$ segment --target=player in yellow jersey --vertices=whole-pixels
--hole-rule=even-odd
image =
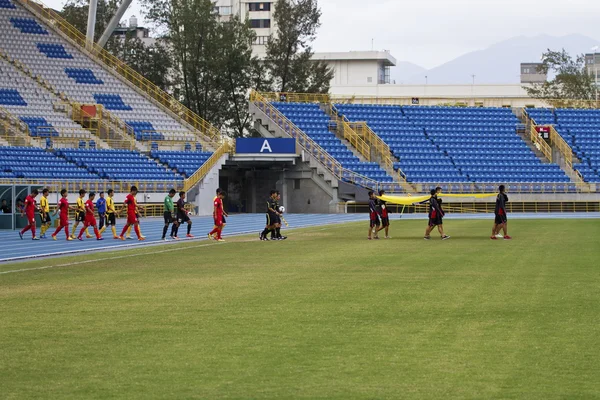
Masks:
[[[116,215],[117,213],[113,197],[114,197],[114,190],[110,188],[107,192],[108,196],[106,199],[106,225],[99,232],[103,233],[109,225],[110,226],[113,234],[113,239],[119,239],[116,229]]]
[[[51,224],[51,220],[49,211],[50,211],[48,199],[49,191],[46,187],[42,192],[42,196],[40,200],[40,204],[39,211],[40,209],[41,226],[41,230],[40,239],[46,239],[45,232],[50,228]]]
[[[76,203],[76,212],[75,223],[72,229],[71,238],[76,240],[77,236],[75,235],[76,229],[80,222],[83,223],[85,222],[86,208],[84,199],[86,192],[83,188],[79,192],[79,196]],[[87,228],[85,231],[87,238],[92,238],[92,234],[91,236]]]

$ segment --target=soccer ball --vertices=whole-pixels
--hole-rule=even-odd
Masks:
[[[278,210],[279,210],[280,213],[284,213],[285,212],[285,208],[282,206],[280,206]]]

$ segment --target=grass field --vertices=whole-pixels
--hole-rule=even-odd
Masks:
[[[259,243],[255,237],[238,237],[223,243],[196,242],[124,252],[102,253],[0,266],[3,271],[61,265],[55,268],[0,274],[0,397],[4,399],[64,399],[305,398],[364,399],[389,398],[458,399],[478,398],[527,399],[600,399],[600,222],[596,220],[511,220],[512,241],[489,241],[490,221],[453,220],[445,223],[452,240],[422,241],[424,221],[400,221],[392,225],[392,240],[366,241],[366,224],[352,224],[295,231],[286,242]]]

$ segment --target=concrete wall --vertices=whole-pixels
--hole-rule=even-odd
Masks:
[[[509,105],[515,107],[522,107],[526,105],[545,106],[544,102],[529,98],[524,88],[520,85],[395,85],[391,84],[373,85],[348,85],[336,84],[331,87],[330,93],[335,98],[355,98],[355,102],[359,103],[362,97],[372,98],[377,97],[380,103],[401,104],[410,104],[413,97],[419,98],[421,105],[432,105],[457,101],[463,101],[473,106],[480,102],[485,106],[499,106]]]
[[[367,60],[363,61],[355,60],[337,60],[333,61],[326,61],[329,66],[334,70],[334,77],[331,82],[331,86],[359,86],[363,85],[372,86],[376,86],[378,82],[378,60]]]

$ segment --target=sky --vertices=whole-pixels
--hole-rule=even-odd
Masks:
[[[322,11],[321,26],[313,49],[320,52],[374,50],[389,50],[398,61],[408,61],[430,69],[471,51],[483,49],[495,43],[517,36],[533,36],[541,34],[556,36],[578,33],[600,40],[600,25],[597,20],[600,13],[600,1],[596,0],[396,0],[318,0]],[[139,18],[141,14],[138,1],[134,0],[125,16],[135,15]],[[44,0],[45,4],[61,10],[64,0]]]

